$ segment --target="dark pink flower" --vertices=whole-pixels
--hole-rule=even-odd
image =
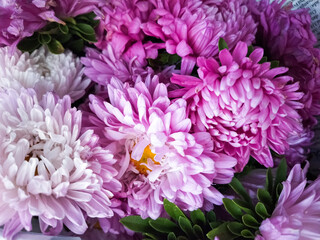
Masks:
[[[270,62],[259,63],[263,55],[263,49],[257,47],[247,58],[248,46],[243,42],[239,42],[231,53],[227,48],[219,52],[219,62],[212,58],[197,58],[199,78],[183,75],[175,75],[171,78],[172,82],[184,88],[171,92],[172,97],[182,97],[188,101],[188,111],[195,131],[209,131],[213,137],[216,151],[222,151],[238,159],[237,171],[241,171],[248,161],[250,155],[267,167],[273,166],[273,162],[269,148],[280,154],[284,154],[288,147],[287,138],[292,135],[301,131],[300,117],[296,110],[304,106],[297,101],[304,95],[296,90],[300,89],[298,83],[290,84],[292,78],[283,74],[288,70],[282,67],[270,69]]]

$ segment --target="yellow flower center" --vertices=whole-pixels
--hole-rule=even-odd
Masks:
[[[154,160],[154,158],[156,155],[151,150],[149,144],[144,150],[143,154],[140,160],[138,161],[131,158],[130,159],[130,160],[138,171],[146,176],[148,175],[148,171],[152,171],[151,169],[147,167],[148,159],[151,159],[155,165],[160,165],[160,163]]]

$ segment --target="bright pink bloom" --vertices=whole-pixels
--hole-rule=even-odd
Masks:
[[[181,67],[182,73],[190,74],[196,62],[196,57],[202,56],[205,57],[212,57],[218,54],[218,42],[220,37],[224,37],[232,49],[239,40],[245,41],[247,44],[251,44],[254,39],[254,35],[256,31],[256,26],[247,8],[242,1],[235,1],[231,0],[220,2],[193,0],[189,1],[183,0],[175,0],[171,1],[163,0],[152,1],[155,7],[151,14],[147,23],[143,24],[143,29],[146,34],[160,39],[165,42],[166,51],[171,54],[177,54],[182,57],[182,63]]]
[[[168,98],[166,85],[158,82],[157,76],[152,77],[148,75],[145,79],[137,79],[134,88],[113,78],[108,86],[109,102],[91,95],[90,100],[90,107],[94,115],[89,115],[88,119],[92,122],[91,124],[103,134],[106,142],[109,141],[108,149],[112,151],[117,161],[119,173],[118,177],[123,184],[122,192],[125,194],[128,206],[133,209],[144,218],[146,217],[157,218],[163,213],[163,199],[167,198],[185,210],[192,210],[203,207],[207,209],[212,208],[212,204],[221,204],[222,196],[212,185],[212,183],[226,183],[230,181],[233,175],[233,167],[236,163],[235,159],[224,154],[213,153],[213,143],[209,133],[203,132],[190,134],[191,123],[186,114],[186,102],[182,98],[172,103]]]
[[[239,42],[231,53],[227,48],[219,52],[219,62],[212,58],[198,58],[197,63],[199,67],[198,72],[200,79],[192,76],[175,75],[171,78],[172,82],[184,88],[172,92],[170,96],[186,98],[188,105],[188,111],[195,131],[208,131],[212,135],[216,151],[222,151],[238,159],[237,171],[241,171],[248,161],[250,155],[267,167],[273,166],[273,162],[269,148],[283,155],[288,148],[287,138],[293,134],[301,131],[300,117],[296,110],[304,106],[297,101],[304,95],[298,92],[299,84],[288,84],[293,78],[283,75],[288,70],[284,67],[271,69],[269,62],[258,64],[263,56],[263,49],[257,48],[247,57],[248,48],[244,42]]]
[[[165,46],[163,43],[153,43],[145,39],[145,35],[140,28],[142,23],[146,21],[150,13],[153,8],[151,3],[147,1],[129,0],[114,0],[104,5],[98,15],[100,18],[100,24],[98,34],[99,42],[95,45],[101,49],[105,49],[107,44],[111,43],[116,55],[122,55],[123,58],[131,59],[135,57],[140,64],[145,66],[147,63],[146,58],[156,58],[158,54],[158,49]]]
[[[113,165],[116,161],[110,151],[102,148],[98,144],[99,139],[91,130],[80,134],[81,126],[81,112],[71,107],[70,97],[59,99],[50,93],[46,94],[41,101],[37,100],[36,94],[32,89],[22,90],[20,94],[11,88],[0,92],[0,179],[0,226],[4,225],[4,238],[11,239],[18,232],[24,228],[28,231],[32,230],[31,218],[36,215],[39,220],[41,231],[46,234],[59,234],[65,224],[73,233],[80,234],[85,232],[87,228],[86,218],[107,218],[113,216],[113,212],[110,208],[112,193],[120,190],[121,184],[113,177],[118,174]]]
[[[309,240],[320,239],[320,227],[319,229],[320,219],[319,217],[320,213],[320,180],[319,178],[307,186],[306,172],[307,168],[301,170],[301,166],[297,164],[291,171],[287,179],[283,184],[283,189],[281,193],[276,207],[271,217],[263,221],[259,229],[261,235],[254,238],[257,240]]]

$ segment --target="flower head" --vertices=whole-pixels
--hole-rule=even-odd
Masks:
[[[304,240],[320,239],[319,223],[320,224],[319,216],[320,212],[319,209],[320,199],[319,178],[307,186],[306,173],[306,169],[303,170],[298,163],[291,171],[287,179],[283,184],[283,189],[281,193],[276,207],[271,217],[264,220],[259,229],[261,235],[255,238],[258,240],[272,240],[281,239]]]
[[[108,86],[109,102],[104,101],[94,96],[90,96],[90,107],[94,115],[88,116],[97,129],[103,130],[105,140],[110,142],[108,147],[113,153],[118,162],[119,179],[123,184],[122,192],[125,194],[128,206],[144,217],[158,218],[163,212],[162,199],[166,198],[184,209],[192,210],[203,207],[207,209],[212,208],[212,203],[221,204],[221,194],[212,186],[212,182],[219,183],[225,183],[231,181],[233,174],[232,168],[236,162],[234,158],[225,155],[212,152],[213,147],[211,138],[208,133],[202,132],[190,134],[191,123],[186,114],[186,103],[182,98],[172,103],[168,98],[166,85],[158,82],[157,76],[152,77],[149,75],[142,81],[141,77],[135,81],[135,86],[131,87],[114,78]]]
[[[39,219],[41,232],[51,234],[58,234],[62,229],[64,223],[75,234],[83,234],[87,228],[86,217],[97,218],[104,218],[113,216],[113,212],[110,208],[112,194],[110,190],[117,192],[122,185],[113,177],[118,174],[113,165],[115,161],[112,154],[98,145],[98,138],[90,130],[80,135],[81,123],[81,112],[71,107],[70,97],[58,99],[51,93],[46,94],[39,102],[34,91],[22,89],[20,94],[11,88],[0,92],[0,108],[1,112],[0,125],[0,208],[3,212],[0,216],[0,225],[4,225],[4,237],[10,239],[24,227],[27,231],[31,231],[31,218],[36,215]]]
[[[303,119],[303,123],[305,127],[313,127],[317,122],[314,116],[320,115],[320,103],[319,99],[320,79],[320,50],[313,47],[318,42],[311,30],[311,18],[307,9],[302,9],[292,10],[292,4],[284,5],[285,1],[273,1],[265,0],[259,1],[252,0],[248,5],[252,13],[258,24],[258,29],[256,43],[265,49],[268,59],[275,60],[279,60],[280,64],[289,68],[287,75],[293,77],[294,81],[300,83],[300,90],[305,94],[300,101],[306,106],[299,111]]]
[[[301,132],[300,117],[296,110],[304,106],[297,101],[304,95],[296,91],[300,88],[298,83],[290,84],[291,77],[281,75],[288,70],[282,67],[270,69],[270,63],[259,63],[263,55],[263,49],[257,48],[247,57],[248,47],[244,42],[239,42],[231,53],[227,48],[220,51],[219,56],[220,64],[215,59],[198,58],[197,63],[199,67],[198,72],[200,78],[182,75],[175,75],[171,78],[172,82],[184,88],[171,92],[172,97],[184,97],[188,102],[188,111],[195,131],[206,131],[210,132],[215,144],[215,151],[223,151],[239,160],[238,161],[237,170],[242,170],[248,161],[250,155],[262,164],[268,167],[272,166],[273,162],[269,148],[282,155],[288,147],[287,138],[296,132]]]
[[[8,47],[0,48],[0,88],[13,88],[18,91],[22,88],[34,88],[39,99],[48,92],[53,92],[60,97],[62,97],[69,94],[73,102],[84,96],[86,89],[90,83],[90,80],[82,74],[84,70],[79,58],[76,57],[69,51],[58,55],[50,53],[47,49],[43,47],[35,51],[31,54],[27,53],[23,53],[17,49],[12,54]]]
[[[159,38],[165,42],[167,52],[171,54],[177,54],[182,57],[182,63],[181,67],[182,73],[190,74],[194,66],[196,57],[202,56],[205,57],[212,57],[218,54],[218,42],[220,37],[224,37],[230,46],[234,47],[236,42],[240,40],[244,41],[248,44],[252,43],[256,29],[256,25],[253,20],[247,8],[242,1],[235,1],[231,0],[220,2],[194,0],[190,1],[180,0],[169,1],[166,0],[154,1],[155,8],[152,12],[147,23],[142,25],[143,30],[147,35]]]

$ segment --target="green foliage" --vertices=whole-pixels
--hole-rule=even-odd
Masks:
[[[26,51],[31,52],[38,48],[42,45],[46,45],[51,53],[58,54],[63,53],[66,48],[67,48],[74,52],[75,54],[82,55],[85,46],[97,41],[95,34],[95,28],[100,21],[94,20],[96,14],[92,13],[81,15],[74,18],[69,17],[61,20],[65,21],[63,25],[56,22],[50,22],[43,28],[31,36],[23,39],[19,42],[18,47],[21,51]]]
[[[218,45],[219,51],[220,51],[224,49],[228,49],[228,46],[226,42],[223,38],[220,38],[219,41]]]
[[[287,168],[285,160],[282,160],[278,167],[275,178],[273,175],[271,169],[267,169],[265,187],[257,190],[257,202],[254,206],[248,193],[238,179],[235,177],[229,185],[239,197],[234,199],[224,198],[223,203],[225,209],[234,220],[228,221],[219,221],[213,211],[205,213],[199,209],[186,214],[177,206],[166,199],[164,201],[164,208],[171,219],[161,218],[154,220],[149,218],[143,219],[139,216],[130,216],[122,219],[120,222],[130,229],[143,234],[145,240],[149,239],[160,240],[164,239],[173,240],[214,240],[216,236],[221,240],[227,240],[254,239],[259,232],[259,228],[262,221],[271,216],[276,204],[282,189],[282,182],[287,178]]]

